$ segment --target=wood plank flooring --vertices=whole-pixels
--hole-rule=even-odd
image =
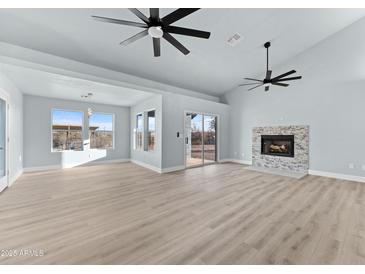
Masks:
[[[15,184],[0,195],[0,251],[29,249],[44,250],[45,256],[0,256],[0,264],[365,264],[365,184],[314,176],[308,176],[300,180],[251,171],[238,164],[219,164],[161,175],[131,163],[102,165],[24,174]]]

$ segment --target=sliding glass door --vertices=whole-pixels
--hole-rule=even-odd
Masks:
[[[185,113],[185,159],[186,167],[190,167],[199,166],[206,164],[215,163],[217,158],[217,144],[216,140],[217,124],[217,117],[213,115],[206,115],[198,113]]]
[[[217,120],[216,116],[208,115],[204,115],[204,127],[203,125],[204,132],[203,136],[204,148],[204,154],[203,152],[204,158],[204,162],[205,164],[212,163],[216,162],[217,155],[216,146],[216,134]]]

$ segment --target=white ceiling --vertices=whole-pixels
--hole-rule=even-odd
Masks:
[[[119,46],[119,42],[137,33],[139,29],[132,27],[98,22],[91,19],[91,14],[140,22],[128,9],[0,9],[0,41],[9,43],[37,50],[89,64],[122,72],[172,85],[197,91],[212,95],[220,95],[241,83],[243,77],[263,75],[265,68],[265,51],[262,46],[266,40],[272,41],[270,64],[275,67],[359,19],[365,15],[365,9],[203,9],[175,23],[175,25],[211,31],[211,36],[209,40],[194,38],[178,35],[173,35],[191,51],[190,55],[184,56],[164,40],[161,45],[161,57],[154,59],[151,39],[146,37],[126,47]],[[225,41],[236,32],[244,36],[244,40],[235,47],[229,46]],[[161,9],[161,16],[168,14],[173,9]],[[148,9],[141,9],[146,15]]]
[[[9,79],[15,83],[18,88],[26,94],[47,97],[80,101],[122,106],[130,106],[150,97],[154,94],[153,93],[117,86],[61,75],[38,70],[5,64],[1,64],[0,69]],[[93,93],[93,97],[85,99],[81,98],[81,95],[85,95],[90,92]]]

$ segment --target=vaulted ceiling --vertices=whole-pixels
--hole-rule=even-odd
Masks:
[[[139,19],[126,9],[0,9],[0,41],[17,45],[93,65],[208,94],[218,96],[242,83],[245,76],[264,75],[265,63],[265,51],[262,45],[268,40],[272,41],[270,61],[272,66],[279,65],[364,16],[365,9],[202,9],[175,23],[174,25],[210,31],[211,35],[209,40],[195,38],[179,35],[173,35],[192,52],[186,57],[165,41],[161,43],[161,57],[153,58],[152,42],[150,37],[145,37],[125,47],[121,47],[119,43],[140,31],[138,28],[94,21],[90,15],[97,15],[139,22]],[[234,47],[227,44],[227,39],[237,32],[245,38]],[[173,9],[160,9],[161,17],[173,11]],[[149,9],[141,9],[147,16]]]

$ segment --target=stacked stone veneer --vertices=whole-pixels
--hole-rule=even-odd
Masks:
[[[274,126],[272,127],[254,127],[252,137],[252,164],[254,167],[258,167],[275,168],[287,171],[291,171],[303,173],[307,173],[309,168],[309,126]],[[294,158],[268,155],[261,155],[261,135],[294,135]]]

